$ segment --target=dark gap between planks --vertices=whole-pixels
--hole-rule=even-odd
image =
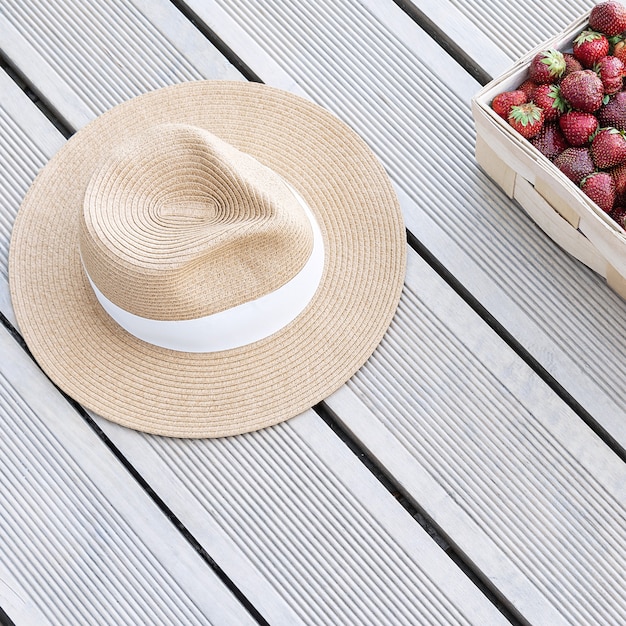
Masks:
[[[492,77],[479,66],[454,39],[450,38],[438,25],[433,22],[409,0],[391,0],[405,13],[460,65],[466,71],[483,86],[491,81]]]
[[[15,624],[10,618],[4,610],[0,606],[0,626],[16,626]]]
[[[491,583],[488,578],[484,576],[458,551],[453,547],[443,531],[424,510],[419,507],[419,503],[399,485],[367,451],[342,425],[339,417],[323,402],[313,407],[313,409],[394,498],[428,534],[441,549],[513,626],[524,626],[528,623],[516,612],[510,607],[510,603]]]
[[[208,27],[196,13],[182,0],[170,0],[170,2],[226,59],[232,65],[249,81],[263,84],[262,79],[212,30]]]
[[[485,308],[429,251],[414,235],[407,230],[408,243],[438,274],[497,334],[567,405],[622,461],[626,462],[626,450],[595,419],[591,414],[574,399],[571,395],[530,353],[513,335],[488,312]],[[492,80],[491,76],[477,65],[464,51],[459,45],[412,4],[411,0],[392,0],[398,6],[445,50],[473,77],[483,86]]]
[[[13,81],[40,110],[45,116],[66,139],[70,138],[74,132],[61,118],[59,114],[50,106],[14,64],[4,56],[0,49],[0,66]]]
[[[626,462],[626,450],[595,419],[543,366],[467,289],[460,281],[453,276],[449,270],[442,265],[414,235],[407,230],[408,243],[429,265],[473,310],[526,364],[530,366],[539,377],[622,461]]]

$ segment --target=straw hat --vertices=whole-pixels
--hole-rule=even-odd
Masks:
[[[179,437],[216,437],[253,431],[295,416],[325,398],[351,377],[377,347],[397,307],[404,279],[406,246],[405,231],[396,196],[386,173],[369,148],[350,128],[316,104],[280,90],[246,82],[197,81],[157,90],[117,106],[77,132],[39,174],[21,206],[12,235],[9,266],[12,301],[21,332],[38,363],[58,386],[86,407],[112,421],[141,431]]]

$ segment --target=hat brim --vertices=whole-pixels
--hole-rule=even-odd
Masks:
[[[38,363],[57,385],[85,407],[114,422],[141,431],[176,437],[213,437],[240,434],[273,425],[301,413],[331,394],[362,366],[380,342],[396,310],[405,277],[406,236],[399,204],[386,172],[364,141],[349,127],[322,108],[296,95],[263,85],[233,81],[198,81],[167,87],[118,105],[77,132],[38,175],[20,207],[11,239],[9,273],[12,302],[21,332]],[[159,123],[187,123],[206,129],[273,169],[295,188],[313,210],[323,232],[326,255],[324,275],[312,302],[296,320],[267,339],[233,350],[205,354],[176,352],[147,344],[124,331],[100,307],[81,267],[78,244],[78,218],[88,180],[120,141]]]

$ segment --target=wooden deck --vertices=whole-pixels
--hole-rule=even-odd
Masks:
[[[0,491],[0,624],[258,624],[440,624],[618,625],[626,623],[626,365],[626,304],[593,272],[558,248],[476,165],[469,101],[483,83],[592,6],[592,1],[527,2],[522,12],[509,0],[175,0],[2,0],[0,7]],[[67,401],[35,366],[20,340],[8,293],[7,258],[11,226],[22,198],[37,172],[74,132],[113,105],[159,86],[202,78],[256,80],[297,93],[323,105],[357,129],[383,161],[399,194],[408,231],[408,271],[400,308],[382,344],[358,374],[323,404],[277,427],[235,438],[189,441],[148,436],[116,426]]]

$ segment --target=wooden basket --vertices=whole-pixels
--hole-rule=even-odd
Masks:
[[[528,78],[528,69],[531,59],[539,52],[548,48],[556,48],[562,51],[571,50],[572,39],[588,25],[589,11],[558,35],[529,52],[504,74],[489,83],[472,99],[472,111],[476,127],[476,157],[479,164],[492,179],[512,198],[516,199],[543,231],[565,250],[606,279],[609,286],[626,299],[626,232],[591,200],[527,140],[492,110],[491,103],[495,95],[515,88]]]

